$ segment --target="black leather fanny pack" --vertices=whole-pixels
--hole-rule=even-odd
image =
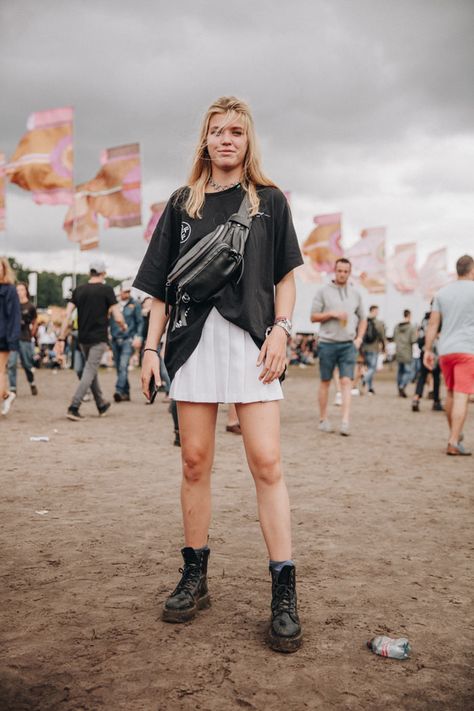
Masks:
[[[228,220],[203,237],[187,252],[179,258],[167,277],[165,302],[167,315],[169,311],[169,305],[173,304],[176,308],[172,329],[187,325],[186,312],[192,302],[202,303],[214,296],[232,279],[240,280],[244,266],[244,252],[252,221],[249,215],[250,202],[246,193],[238,212],[230,216]]]

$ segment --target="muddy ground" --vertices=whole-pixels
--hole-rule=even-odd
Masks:
[[[300,653],[287,656],[275,654],[264,645],[271,590],[265,550],[259,529],[252,481],[247,470],[240,437],[225,433],[225,408],[219,414],[214,481],[214,512],[211,532],[210,587],[214,604],[191,624],[173,626],[160,621],[160,605],[177,580],[182,541],[179,502],[180,450],[172,445],[172,423],[164,403],[146,407],[139,393],[138,372],[133,373],[133,401],[113,406],[108,418],[99,419],[91,402],[82,406],[87,419],[76,424],[65,420],[66,407],[76,381],[71,371],[38,373],[39,396],[33,399],[20,372],[19,395],[8,417],[0,421],[1,461],[1,637],[0,706],[1,710],[222,711],[229,709],[358,709],[462,710],[473,708],[473,553],[472,502],[474,458],[449,458],[444,453],[447,436],[444,414],[431,411],[428,399],[423,401],[421,413],[411,413],[408,401],[397,397],[392,372],[378,378],[376,397],[353,398],[352,437],[318,433],[315,401],[317,382],[315,368],[293,369],[287,381],[282,409],[284,467],[291,497],[300,609],[306,639]],[[412,659],[404,662],[376,657],[365,648],[366,639],[378,633],[409,637],[413,647]],[[474,447],[474,409],[472,405],[465,440]],[[111,397],[115,377],[111,371],[100,374],[106,391]],[[49,435],[50,442],[30,442],[36,435]],[[332,418],[336,424],[341,412],[331,405]]]

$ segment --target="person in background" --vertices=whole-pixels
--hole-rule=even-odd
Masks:
[[[367,369],[363,379],[363,384],[367,389],[369,394],[375,395],[375,391],[373,387],[373,379],[376,372],[379,355],[385,351],[385,327],[383,322],[378,319],[379,307],[373,304],[369,309],[367,328],[364,337],[362,348]]]
[[[98,410],[99,416],[104,416],[110,408],[110,403],[105,400],[98,379],[98,372],[102,358],[108,349],[108,336],[107,329],[110,309],[119,327],[124,332],[128,329],[119,307],[112,287],[105,284],[106,268],[105,263],[100,259],[95,259],[90,265],[90,277],[88,282],[77,287],[73,291],[71,300],[67,305],[66,312],[55,348],[59,360],[63,358],[65,338],[73,311],[76,307],[78,311],[78,338],[85,360],[85,364],[81,379],[73,397],[67,412],[67,418],[73,421],[84,419],[79,409],[88,390],[91,389]]]
[[[417,329],[411,322],[411,312],[407,308],[403,313],[405,319],[396,325],[393,336],[396,347],[396,352],[395,357],[398,365],[397,376],[397,384],[399,396],[404,398],[408,397],[405,390],[408,383],[412,380],[413,374],[413,345],[417,339]]]
[[[1,412],[3,416],[7,415],[16,396],[14,392],[9,390],[6,370],[10,353],[18,349],[19,345],[21,316],[19,299],[14,284],[15,276],[6,257],[0,257],[0,400],[2,407]]]
[[[35,307],[31,301],[27,285],[21,281],[16,288],[20,303],[21,317],[21,326],[19,344],[19,350],[11,352],[8,361],[8,375],[10,392],[16,393],[17,389],[17,378],[18,356],[25,373],[26,377],[30,387],[31,395],[36,396],[38,392],[35,382],[33,369],[34,363],[34,345],[32,341],[35,337],[37,329],[37,312]]]
[[[335,264],[335,277],[333,281],[320,288],[315,295],[312,306],[311,321],[321,323],[319,334],[319,346],[320,380],[319,396],[320,418],[319,430],[332,433],[333,429],[327,417],[327,413],[330,383],[337,365],[339,371],[342,395],[342,418],[340,434],[346,436],[350,434],[349,423],[352,382],[354,375],[357,353],[361,346],[367,323],[361,295],[357,289],[348,283],[351,272],[351,262],[345,258],[339,258]]]
[[[420,350],[420,369],[417,380],[415,394],[412,401],[412,411],[418,412],[420,408],[419,404],[422,397],[425,384],[429,375],[430,371],[424,364],[424,353],[426,332],[428,327],[431,311],[427,311],[422,320],[418,333],[418,346]],[[435,364],[432,370],[433,382],[433,404],[432,409],[436,411],[444,411],[440,398],[440,377],[441,373],[437,351],[437,345],[438,339],[436,338],[432,347],[436,356],[435,360]]]
[[[440,364],[447,390],[445,406],[449,427],[449,436],[446,454],[452,456],[468,456],[472,453],[463,445],[463,428],[467,416],[469,397],[474,394],[474,259],[469,255],[463,255],[456,262],[457,280],[445,286],[435,295],[425,340],[424,365],[431,370],[435,367],[435,356],[433,345],[440,330],[438,350]]]
[[[128,377],[128,369],[134,349],[140,349],[143,341],[143,322],[141,306],[139,302],[131,296],[131,284],[127,282],[121,283],[118,306],[128,328],[124,332],[111,312],[109,321],[112,349],[117,375],[114,397],[115,402],[130,401],[130,385]]]

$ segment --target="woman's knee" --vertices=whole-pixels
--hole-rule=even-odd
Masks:
[[[188,447],[183,452],[183,478],[189,483],[197,483],[208,477],[210,472],[210,464],[208,451],[199,447]]]
[[[252,473],[256,483],[259,484],[270,486],[277,484],[281,481],[282,477],[281,465],[279,456],[271,452],[261,452],[252,458],[251,467]]]

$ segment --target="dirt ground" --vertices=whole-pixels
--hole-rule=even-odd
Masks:
[[[431,411],[431,403],[424,399],[420,414],[410,412],[410,401],[397,397],[392,373],[378,378],[376,397],[353,398],[352,437],[317,432],[315,368],[295,369],[287,380],[282,410],[284,467],[291,497],[300,612],[304,627],[305,645],[296,655],[277,655],[264,645],[271,593],[267,559],[257,520],[253,484],[247,470],[240,437],[225,433],[225,408],[219,414],[214,482],[210,569],[211,608],[186,625],[169,625],[160,620],[161,604],[178,579],[182,541],[179,502],[180,450],[172,445],[172,422],[163,402],[146,407],[139,393],[138,372],[133,373],[133,401],[113,406],[108,418],[98,419],[92,402],[82,406],[87,419],[76,424],[65,420],[65,411],[76,381],[72,372],[38,372],[39,397],[33,399],[20,372],[18,397],[9,416],[0,421],[1,461],[1,648],[0,706],[1,710],[224,711],[231,709],[358,709],[464,710],[474,708],[472,587],[473,583],[472,489],[474,458],[449,458],[444,453],[447,432],[444,414]],[[378,633],[409,637],[414,652],[406,662],[376,657],[365,648],[366,639]],[[465,443],[474,447],[474,409],[471,405]],[[101,373],[105,393],[113,395],[114,373]],[[29,441],[36,435],[49,435],[49,443]],[[341,411],[331,405],[332,420],[337,423]]]

